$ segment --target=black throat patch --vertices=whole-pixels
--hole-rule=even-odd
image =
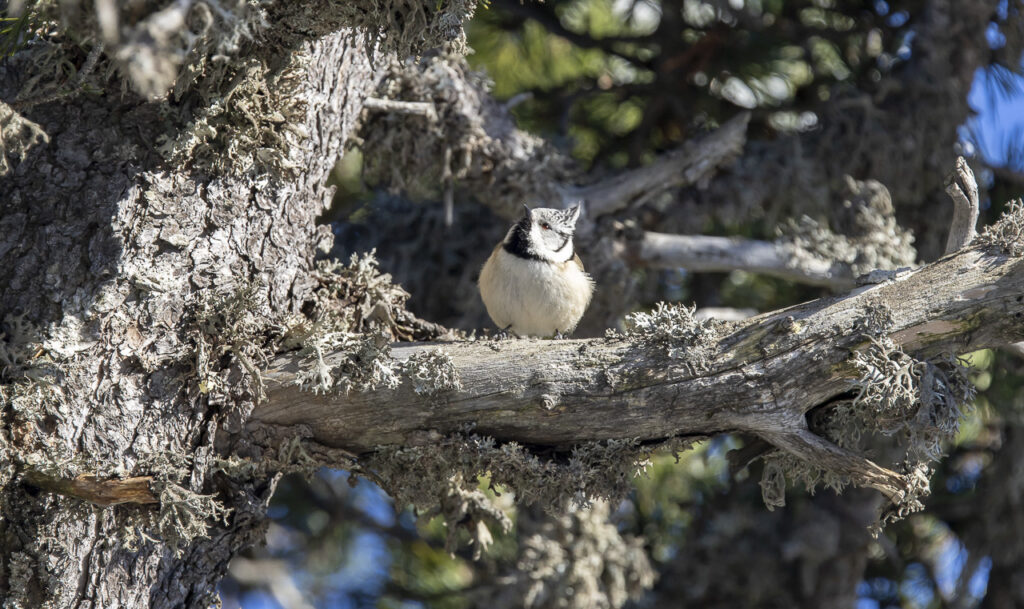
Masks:
[[[520,258],[534,260],[543,261],[543,259],[531,250],[529,236],[531,223],[529,218],[522,218],[515,226],[508,240],[503,244],[503,248],[509,253]]]

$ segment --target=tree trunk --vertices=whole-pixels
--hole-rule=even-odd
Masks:
[[[256,330],[300,311],[316,284],[309,275],[317,248],[330,247],[330,235],[315,223],[334,191],[324,184],[375,80],[366,37],[349,28],[306,42],[301,38],[312,34],[281,21],[231,78],[188,93],[177,103],[150,102],[133,94],[82,95],[33,105],[19,114],[11,107],[32,66],[26,51],[0,66],[0,110],[9,169],[0,179],[4,199],[0,232],[0,303],[7,343],[3,343],[3,474],[0,501],[0,594],[6,607],[200,607],[215,601],[217,584],[236,550],[262,537],[264,509],[277,477],[215,475],[217,428],[236,429],[252,407],[256,383],[225,383],[229,353],[239,362],[258,357],[261,346],[248,343]],[[67,490],[75,478],[109,487],[106,499],[116,503],[118,478],[134,474],[151,476],[148,490],[161,507],[132,505],[98,508],[80,499],[42,491],[39,487]],[[245,121],[253,117],[263,141],[247,141]],[[223,114],[210,113],[203,96],[223,102]]]

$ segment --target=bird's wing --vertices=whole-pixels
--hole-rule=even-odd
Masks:
[[[574,254],[572,261],[578,268],[581,271],[585,271],[585,269],[581,259],[580,258],[578,254]]]

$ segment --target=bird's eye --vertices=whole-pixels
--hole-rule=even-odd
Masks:
[[[549,224],[545,222],[546,223],[541,223],[541,228],[545,230],[551,229],[550,228]]]

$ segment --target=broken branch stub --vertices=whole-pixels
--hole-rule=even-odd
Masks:
[[[33,470],[25,473],[25,480],[32,485],[48,491],[83,500],[102,507],[128,503],[145,504],[152,504],[160,502],[150,487],[154,479],[150,476],[141,476],[122,479],[118,478],[102,479],[96,476],[84,474],[73,478],[66,478]]]
[[[979,214],[979,197],[978,186],[974,175],[964,157],[958,157],[955,170],[949,179],[946,189],[947,194],[952,198],[954,206],[953,216],[945,250],[946,255],[956,252],[971,242],[977,234],[975,229]]]

